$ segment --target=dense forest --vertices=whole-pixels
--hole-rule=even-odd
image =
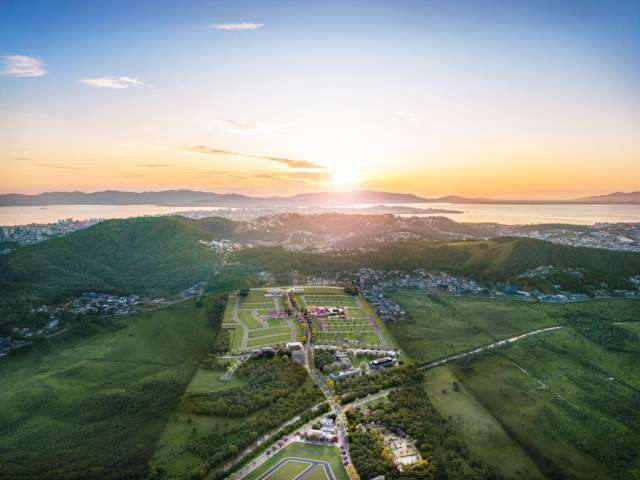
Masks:
[[[407,365],[388,369],[344,380],[336,383],[335,390],[342,403],[347,403],[359,398],[363,398],[370,394],[377,392],[381,390],[407,384],[418,382],[422,381],[422,373],[412,365]]]

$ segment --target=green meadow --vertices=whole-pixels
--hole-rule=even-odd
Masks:
[[[602,300],[559,305],[438,295],[434,296],[402,291],[394,295],[410,314],[410,320],[389,324],[404,351],[416,362],[422,363],[492,341],[550,325],[564,325],[562,329],[523,339],[510,346],[425,371],[424,387],[437,410],[455,423],[474,452],[499,471],[513,478],[635,479],[639,472],[640,430],[636,414],[640,406],[640,345],[638,341],[640,313],[640,301],[620,299]]]
[[[596,313],[611,322],[638,320],[640,312],[640,301],[633,299],[612,299],[562,304],[539,303],[515,300],[466,297],[460,297],[443,294],[427,294],[420,292],[401,290],[394,293],[393,297],[409,314],[409,320],[393,322],[386,324],[406,354],[419,364],[457,353],[477,346],[549,326],[567,323],[565,315],[569,313]]]

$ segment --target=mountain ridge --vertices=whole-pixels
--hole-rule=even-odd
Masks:
[[[640,204],[640,191],[628,192],[616,192],[604,195],[598,195],[566,200],[551,200],[470,198],[454,195],[450,195],[432,198],[421,197],[410,193],[402,193],[367,190],[358,190],[342,192],[322,192],[304,193],[288,196],[255,197],[236,193],[225,194],[184,189],[157,191],[135,192],[112,190],[93,192],[74,191],[70,192],[46,192],[38,194],[20,194],[16,193],[0,194],[0,206],[18,206],[73,205],[144,205],[185,206],[201,207],[210,206],[251,206],[274,205],[308,206],[399,203],[505,204]]]

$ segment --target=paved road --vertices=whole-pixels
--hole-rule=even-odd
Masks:
[[[225,373],[221,378],[222,381],[226,381],[230,380],[233,376],[235,372],[245,361],[249,359],[249,355],[244,355],[239,358]]]
[[[258,449],[263,450],[262,454],[251,462],[243,467],[234,474],[231,478],[241,479],[267,459],[266,450],[271,447],[277,444],[282,439],[278,439],[271,445],[265,446],[265,441],[277,435],[292,424],[300,420],[302,415],[308,412],[317,410],[325,401],[319,403],[290,419],[277,428],[263,435],[259,438],[249,447],[244,450],[236,457],[230,461],[224,466],[223,470],[228,471],[247,457],[255,453]],[[317,421],[326,414],[322,414],[312,419],[300,428],[299,430],[303,429]],[[287,444],[293,441],[293,434],[288,436]]]
[[[307,476],[311,469],[318,465],[322,466],[326,476],[330,480],[335,480],[335,477],[332,471],[330,464],[325,461],[316,460],[297,457],[287,457],[270,468],[260,476],[257,480],[263,480],[267,478],[276,471],[287,463],[293,461],[308,464],[308,466],[301,472],[292,479],[295,480],[300,480]]]
[[[248,327],[242,322],[240,320],[238,316],[238,311],[240,303],[240,297],[237,295],[235,299],[233,310],[233,321],[241,326],[243,333],[243,337],[241,346],[240,350],[244,352],[247,348],[248,340]]]

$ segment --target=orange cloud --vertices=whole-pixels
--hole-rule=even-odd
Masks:
[[[323,169],[327,167],[305,160],[301,160],[285,158],[284,157],[248,154],[222,149],[209,147],[202,145],[191,146],[183,150],[199,153],[217,155],[226,155],[246,157],[255,158],[285,165],[290,168],[311,169]]]

